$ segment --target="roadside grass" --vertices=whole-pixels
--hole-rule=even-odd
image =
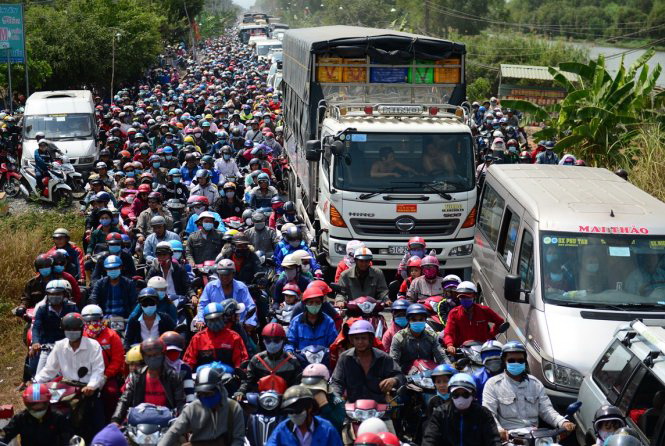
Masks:
[[[642,127],[639,133],[632,142],[631,145],[636,148],[639,157],[631,167],[624,167],[629,173],[629,181],[640,188],[664,202],[665,200],[665,130],[656,125]]]
[[[51,235],[54,228],[63,227],[70,231],[72,241],[78,244],[82,237],[84,226],[84,218],[76,213],[54,210],[32,211],[0,218],[0,232],[2,239],[0,243],[0,353],[0,404],[14,404],[16,410],[22,407],[20,395],[15,389],[21,382],[24,358],[26,350],[22,340],[24,323],[13,316],[10,311],[19,304],[23,289],[28,280],[34,275],[33,261],[38,254],[46,251],[52,246]]]

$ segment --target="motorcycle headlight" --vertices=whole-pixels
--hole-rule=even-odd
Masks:
[[[358,306],[364,314],[365,313],[371,313],[377,304],[370,302],[363,302],[358,305]]]
[[[422,374],[415,374],[417,375],[413,375],[412,379],[415,384],[424,389],[434,389],[434,384],[431,378]]]
[[[322,363],[325,353],[325,351],[313,352],[305,351],[304,353],[306,358],[310,364],[315,364]]]
[[[552,384],[571,388],[575,389],[579,389],[584,377],[581,373],[571,368],[559,365],[543,359],[542,361],[543,375]]]
[[[468,244],[466,245],[458,246],[451,249],[449,253],[450,256],[468,256],[472,254],[473,248],[473,244]]]
[[[280,404],[280,399],[277,393],[273,392],[265,392],[259,396],[259,405],[264,409],[268,411],[274,410]]]
[[[353,418],[358,421],[363,421],[367,419],[376,417],[377,416],[377,412],[375,409],[371,409],[367,410],[356,409],[353,413]]]

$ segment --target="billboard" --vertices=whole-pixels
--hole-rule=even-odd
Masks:
[[[24,27],[23,4],[0,4],[0,62],[4,62],[8,59],[7,52],[9,50],[9,59],[14,63],[25,63]]]

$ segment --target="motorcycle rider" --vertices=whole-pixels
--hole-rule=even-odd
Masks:
[[[217,212],[209,211],[209,201],[205,196],[195,195],[188,198],[187,203],[191,213],[184,231],[189,234],[191,234],[197,230],[199,225],[198,220],[200,214],[207,211],[211,215],[217,223],[219,231],[225,232],[226,228],[220,216]]]
[[[305,307],[306,311],[295,316],[292,319],[287,332],[287,343],[285,350],[292,353],[295,349],[299,351],[306,347],[311,345],[316,346],[318,345],[328,347],[333,343],[338,334],[333,319],[329,316],[321,311],[323,300],[325,296],[317,286],[311,288],[307,288],[303,294],[302,301]]]
[[[82,273],[84,270],[83,260],[84,254],[82,249],[70,241],[70,234],[68,230],[64,228],[56,228],[52,235],[54,246],[46,253],[49,254],[57,249],[62,249],[66,250],[69,256],[69,263],[76,267],[76,274],[72,274],[79,282],[82,278]]]
[[[445,361],[445,353],[441,347],[434,332],[427,326],[426,321],[429,313],[423,304],[412,304],[407,308],[406,315],[409,322],[409,327],[398,332],[393,338],[390,351],[390,355],[397,363],[403,372],[406,372],[415,359],[430,359],[440,364]]]
[[[301,264],[294,259],[294,254],[289,254],[284,257],[280,266],[282,270],[282,272],[278,274],[274,287],[274,295],[273,302],[275,306],[282,302],[282,289],[288,284],[296,284],[301,292],[305,290],[311,281],[308,277],[301,273]]]
[[[223,235],[222,231],[216,229],[218,225],[213,214],[207,211],[199,214],[196,223],[200,229],[191,233],[188,239],[186,250],[186,254],[187,260],[193,268],[207,260],[214,260],[221,250],[224,244]]]
[[[594,433],[597,438],[595,446],[603,446],[606,440],[622,427],[626,427],[626,422],[625,417],[618,407],[611,405],[603,405],[596,411],[593,422]]]
[[[536,157],[536,164],[546,164],[555,165],[559,164],[559,158],[557,154],[553,150],[555,144],[551,141],[547,141],[544,143],[545,151],[540,153]]]
[[[461,346],[465,342],[471,340],[482,342],[495,338],[499,333],[499,328],[505,321],[498,314],[488,307],[474,302],[478,294],[476,285],[472,282],[468,281],[464,281],[459,284],[456,290],[460,305],[452,309],[449,313],[445,328],[443,334],[443,342],[449,354],[455,355],[457,347]],[[492,328],[489,327],[489,322],[493,324]]]
[[[125,389],[112,416],[112,421],[117,424],[122,423],[125,419],[129,409],[143,403],[147,403],[167,407],[177,413],[181,412],[185,403],[182,381],[179,374],[165,364],[165,358],[166,346],[160,338],[149,338],[142,341],[140,345],[140,351],[146,366],[130,375]]]
[[[422,259],[416,256],[412,256],[407,263],[407,272],[408,276],[400,285],[398,295],[402,297],[406,296],[409,289],[411,285],[415,279],[422,276]]]
[[[50,178],[49,169],[49,164],[53,162],[51,155],[48,150],[48,140],[43,139],[38,142],[38,146],[34,153],[36,188],[41,193],[45,188],[43,181],[44,178]]]
[[[488,340],[481,346],[480,355],[484,367],[474,373],[473,376],[476,383],[477,394],[476,398],[481,405],[482,403],[482,394],[485,385],[489,378],[495,376],[503,371],[501,356],[503,344],[498,341],[492,340]]]
[[[181,444],[183,436],[190,434],[189,440],[192,445],[200,444],[234,446],[244,446],[245,426],[243,411],[240,405],[235,401],[229,398],[222,380],[222,374],[217,370],[211,367],[206,367],[197,372],[194,388],[196,395],[196,399],[185,407],[159,442],[159,446],[175,446]]]
[[[452,366],[448,364],[440,364],[433,369],[431,373],[431,377],[436,389],[436,394],[429,401],[427,405],[427,418],[429,419],[434,411],[434,410],[450,400],[449,383],[451,379],[458,371]]]
[[[257,176],[257,181],[258,185],[252,188],[249,194],[248,206],[255,209],[271,206],[271,198],[279,193],[274,186],[270,185],[270,177],[267,173],[263,172]]]
[[[193,300],[196,296],[196,290],[192,288],[190,279],[188,274],[184,267],[176,260],[174,260],[174,253],[171,242],[159,242],[156,248],[156,262],[153,262],[146,274],[146,279],[148,279],[148,286],[156,289],[160,298],[160,303],[166,295],[171,299],[177,296],[188,296]],[[176,312],[166,311],[177,321],[177,316]]]
[[[223,259],[228,259],[232,260],[235,266],[235,277],[240,281],[246,284],[251,284],[254,279],[255,274],[261,270],[261,263],[255,251],[255,247],[251,245],[247,236],[243,233],[238,233],[233,235],[231,243],[224,246],[219,254],[216,258],[216,263]]]
[[[124,346],[126,350],[137,344],[148,339],[157,338],[164,333],[175,329],[175,319],[168,312],[160,311],[158,306],[159,296],[156,290],[150,287],[146,287],[139,292],[138,301],[138,305],[139,311],[134,311],[127,321],[127,325],[124,338]],[[168,297],[163,299],[168,301]],[[173,306],[171,302],[169,306]]]
[[[344,400],[332,394],[329,384],[330,378],[330,373],[327,367],[322,364],[309,364],[302,373],[301,385],[308,388],[313,394],[317,405],[316,412],[320,417],[329,421],[339,431],[343,430],[342,429],[345,418]]]
[[[277,245],[280,239],[280,235],[275,229],[267,227],[265,213],[256,211],[252,215],[253,226],[246,230],[244,233],[256,250],[264,252],[267,257],[273,257],[276,245]]]
[[[178,199],[181,203],[186,204],[190,195],[189,190],[182,182],[182,174],[178,168],[171,168],[168,172],[166,178],[166,182],[158,187],[157,190],[162,196],[165,202],[171,199]]]
[[[363,247],[357,249],[354,254],[355,263],[355,267],[345,271],[340,275],[339,285],[343,292],[338,294],[335,300],[335,304],[339,307],[344,307],[346,300],[352,300],[362,296],[371,296],[380,302],[387,298],[388,293],[388,289],[383,272],[377,267],[371,265],[373,254],[369,248]]]
[[[505,372],[489,379],[485,385],[483,393],[483,406],[491,411],[496,421],[502,441],[508,441],[508,431],[521,428],[537,427],[539,418],[552,426],[563,428],[570,433],[574,431],[576,425],[557,413],[545,391],[543,384],[536,378],[528,373],[527,366],[527,353],[524,345],[516,341],[509,341],[502,348],[501,359]]]
[[[214,166],[219,171],[220,175],[220,180],[226,182],[228,181],[228,177],[232,177],[241,178],[242,174],[240,172],[237,164],[233,156],[233,152],[232,148],[228,145],[224,145],[221,149],[221,157],[215,161]]]
[[[396,333],[407,327],[408,323],[406,316],[406,312],[410,303],[404,299],[397,299],[390,308],[392,316],[390,325],[383,335],[382,340],[381,340],[386,352],[390,352],[393,338]]]
[[[244,206],[238,194],[236,184],[232,182],[228,182],[223,185],[223,195],[221,195],[216,205],[216,210],[222,218],[239,217],[242,215]]]
[[[429,255],[422,258],[421,262],[422,276],[413,280],[407,292],[407,297],[409,301],[416,302],[432,296],[438,296],[443,295],[443,278],[439,276],[439,269],[440,265],[438,260],[434,255]]]
[[[172,240],[180,240],[180,237],[176,233],[166,229],[167,222],[163,216],[157,215],[150,220],[150,225],[153,231],[146,238],[143,245],[143,256],[147,265],[153,264],[156,259],[156,247],[160,244],[168,243]]]
[[[282,215],[276,219],[276,230],[280,231],[286,223],[291,223],[301,228],[304,224],[304,220],[297,213],[296,204],[292,201],[286,201],[282,208]]]
[[[417,236],[409,239],[407,243],[407,249],[402,259],[399,264],[397,273],[403,280],[407,278],[407,264],[409,260],[414,256],[422,259],[426,254],[426,242],[424,238]]]
[[[284,394],[281,406],[282,410],[288,415],[288,419],[280,422],[267,440],[266,446],[318,445],[337,446],[342,446],[340,435],[329,421],[314,415],[316,402],[312,393],[309,389],[301,385],[291,386]]]
[[[173,227],[173,217],[170,211],[162,206],[162,195],[158,192],[151,192],[148,196],[148,208],[141,212],[137,220],[136,227],[144,238],[151,234],[153,229],[152,219],[160,215],[164,220],[165,229],[171,230]],[[139,242],[144,241],[140,239]]]
[[[89,303],[99,305],[103,310],[105,315],[115,315],[127,318],[130,314],[136,305],[137,291],[134,282],[130,279],[121,275],[122,260],[119,256],[113,255],[109,255],[104,261],[104,266],[107,275],[94,283],[90,296]]]
[[[336,270],[334,280],[335,283],[338,283],[341,275],[343,272],[355,266],[355,262],[354,255],[355,251],[359,248],[365,247],[364,242],[357,240],[352,240],[347,242],[345,250],[346,254],[343,259],[339,261]]]
[[[52,274],[53,258],[46,254],[39,254],[34,261],[34,265],[37,275],[33,277],[26,283],[21,300],[20,308],[24,309],[33,307],[45,297],[45,288]]]
[[[138,344],[128,350],[125,356],[125,362],[127,366],[129,373],[131,373],[137,370],[142,368],[144,365],[141,353],[140,352],[140,344]],[[124,390],[125,385],[124,384],[120,391]]]
[[[207,169],[201,168],[196,173],[195,180],[196,178],[196,184],[192,183],[190,187],[190,195],[195,196],[205,196],[210,204],[211,207],[214,207],[220,196],[217,186],[211,182],[211,177],[210,173]]]
[[[364,319],[360,317],[347,317],[343,323],[340,331],[336,339],[329,347],[329,366],[332,371],[336,365],[340,355],[353,346],[349,336],[349,332],[352,325],[356,322]],[[372,343],[372,347],[377,348],[383,351],[387,351],[384,347],[380,339],[374,336]]]
[[[93,284],[98,280],[103,277],[105,272],[104,263],[106,259],[109,255],[114,255],[120,257],[122,263],[121,270],[121,275],[127,278],[132,278],[138,274],[136,268],[133,256],[122,249],[123,242],[122,235],[118,233],[111,233],[106,236],[106,242],[109,254],[100,256],[98,257],[91,277],[91,281]]]
[[[475,382],[471,376],[465,373],[458,373],[450,379],[449,387],[451,396],[449,401],[435,409],[427,425],[422,442],[422,446],[501,446],[502,444],[496,424],[491,412],[473,399],[476,393]]]
[[[159,337],[165,345],[165,365],[173,370],[178,374],[183,385],[183,389],[186,403],[192,402],[195,398],[194,387],[194,382],[192,376],[192,370],[190,366],[181,359],[183,353],[185,348],[185,339],[183,335],[174,331],[167,331]]]
[[[285,225],[282,229],[282,239],[275,247],[273,259],[277,266],[276,270],[277,274],[282,272],[282,267],[281,267],[284,257],[299,250],[303,250],[312,256],[310,263],[310,270],[313,271],[315,276],[322,277],[321,267],[316,260],[307,244],[303,239],[302,230],[294,225],[289,226]]]

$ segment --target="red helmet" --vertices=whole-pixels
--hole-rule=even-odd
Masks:
[[[200,204],[207,206],[209,206],[209,201],[207,197],[203,196],[196,195],[194,196],[190,196],[188,200],[187,201],[188,205],[193,206]]]
[[[429,255],[423,258],[421,262],[421,266],[423,267],[428,266],[435,266],[438,268],[440,265],[439,261],[435,256]]]
[[[319,297],[323,299],[327,293],[324,292],[320,287],[316,286],[309,286],[304,292],[303,294],[302,301],[305,302],[310,299],[311,299]]]
[[[122,238],[121,234],[117,233],[110,233],[106,236],[106,240],[107,242],[112,241],[118,241],[122,242]]]
[[[302,294],[299,287],[296,283],[286,283],[282,289],[282,293],[295,294],[300,298]]]
[[[263,329],[261,333],[262,337],[278,337],[285,338],[286,334],[284,329],[281,324],[273,323],[268,323]]]
[[[581,159],[578,159],[577,161],[576,159],[575,166],[585,166],[587,165],[585,161]]]
[[[354,442],[354,445],[371,446],[384,446],[384,443],[380,436],[374,433],[368,432],[359,435]]]
[[[527,160],[531,160],[531,154],[527,151],[525,150],[520,153],[520,159]]]
[[[401,443],[396,435],[392,433],[388,432],[382,432],[377,435],[382,439],[382,440],[385,446],[401,446]]]
[[[141,184],[140,186],[139,184],[138,191],[140,193],[150,193],[151,191],[152,190],[150,185],[146,184]]]
[[[27,406],[31,404],[40,403],[49,403],[51,398],[51,394],[46,384],[38,384],[34,383],[36,384],[32,384],[25,389],[22,395],[23,402]]]
[[[409,239],[407,246],[408,249],[411,250],[413,245],[422,245],[424,250],[425,248],[426,250],[426,243],[424,238],[422,237],[417,236]]]
[[[324,294],[328,294],[332,292],[333,291],[332,289],[325,281],[321,280],[314,280],[308,284],[307,288],[311,288],[314,287],[320,289]]]
[[[409,258],[407,264],[407,268],[415,267],[420,268],[421,266],[421,262],[422,262],[421,258],[420,258],[416,256],[413,256]]]

